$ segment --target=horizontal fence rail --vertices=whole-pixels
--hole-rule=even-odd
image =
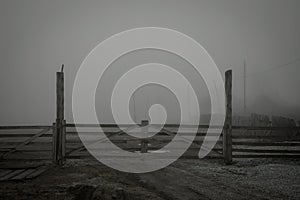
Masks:
[[[27,126],[0,126],[0,130],[9,130],[24,129],[43,129],[52,128],[52,126],[35,126],[29,125]]]
[[[299,126],[289,127],[278,127],[268,126],[264,127],[256,126],[234,126],[233,124],[232,129],[239,130],[296,130],[300,131],[300,127]],[[108,128],[129,127],[136,125],[141,126],[141,124],[80,124],[68,123],[67,122],[66,127],[87,127],[91,128],[95,127]],[[223,125],[212,125],[212,126],[204,124],[196,125],[190,125],[166,124],[151,124],[154,126],[159,126],[169,128],[180,128],[178,127],[187,128],[202,128],[206,129],[211,128],[223,128]]]

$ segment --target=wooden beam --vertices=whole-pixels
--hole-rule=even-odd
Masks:
[[[291,154],[299,154],[300,157],[300,150],[296,150],[280,149],[245,149],[237,148],[232,150],[234,151],[232,152],[237,152],[254,153],[274,153]]]
[[[22,129],[44,129],[51,128],[51,126],[0,126],[0,130],[7,130]]]
[[[232,162],[232,70],[229,70],[225,72],[225,83],[226,103],[226,115],[224,127],[223,132],[223,155],[225,164],[231,164]]]
[[[0,138],[13,138],[28,137],[32,137],[36,134],[34,133],[0,133]],[[44,134],[41,136],[39,137],[52,137],[52,134],[48,133],[49,134]]]
[[[300,146],[300,141],[296,142],[252,142],[244,141],[246,142],[241,141],[243,142],[233,142],[233,145],[237,145],[238,147],[238,145],[247,146]]]
[[[295,158],[299,159],[300,158],[300,154],[296,155],[298,154],[234,154],[233,157],[236,158],[284,158],[286,159],[291,158]]]
[[[56,75],[56,110],[56,118],[59,119],[63,120],[64,118],[64,73],[62,72],[57,72]]]
[[[112,128],[125,127],[129,127],[135,125],[135,124],[90,124],[79,124],[70,123],[66,124],[66,127],[90,127],[90,128],[94,127],[98,127],[100,126],[104,128]],[[237,125],[231,127],[233,128],[232,129],[252,130],[299,130],[300,132],[300,126],[288,127],[264,127],[244,126],[235,126]],[[196,128],[194,127],[202,128],[206,128],[204,129],[211,128],[222,128],[221,124],[220,126],[214,125],[216,126],[210,126],[206,124],[201,124],[199,125],[181,125],[182,128]],[[163,124],[165,125],[157,124],[153,124],[153,125],[161,127],[170,128],[178,128],[179,126],[179,124]],[[2,127],[6,128],[5,126],[0,127],[1,130],[2,128]],[[34,126],[37,127],[39,126]]]
[[[56,122],[54,127],[53,136],[53,163],[60,166],[64,164],[65,148],[65,131],[64,108],[64,77],[63,68],[62,66],[62,71],[56,73]]]
[[[147,120],[143,120],[141,121],[142,129],[141,127],[143,137],[146,137],[142,139],[141,142],[141,153],[147,153],[148,149],[148,143],[149,143],[147,139],[149,125],[149,121]]]

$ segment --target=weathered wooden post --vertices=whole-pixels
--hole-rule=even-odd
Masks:
[[[62,139],[61,148],[62,146],[61,153],[61,164],[64,164],[66,160],[65,156],[66,152],[66,120],[63,120],[62,123],[62,133],[61,137]]]
[[[149,121],[147,120],[142,120],[141,123],[142,128],[141,128],[142,130],[142,134],[145,136],[143,137],[147,137],[148,129]],[[141,153],[147,153],[148,149],[148,140],[147,138],[143,138],[141,141]]]
[[[223,155],[225,164],[231,164],[232,162],[232,70],[227,70],[225,73],[225,83],[226,103],[226,115],[224,127],[223,132]]]
[[[57,151],[58,153],[57,149],[58,145],[57,147],[57,138],[56,127],[56,123],[53,123],[52,128],[53,132],[52,139],[52,161],[55,165],[56,164],[57,156]]]
[[[53,129],[53,163],[57,165],[63,165],[64,161],[65,151],[65,130],[64,109],[64,75],[63,71],[64,65],[62,65],[62,69],[61,72],[57,72],[56,75],[56,121],[55,125]]]

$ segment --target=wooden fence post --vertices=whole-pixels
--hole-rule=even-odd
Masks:
[[[52,160],[54,164],[56,164],[57,156],[57,148],[56,150],[57,146],[57,134],[56,127],[56,123],[53,123],[52,128],[53,133],[52,138]]]
[[[61,165],[63,165],[64,164],[66,160],[65,155],[66,157],[66,125],[65,127],[66,123],[66,120],[63,120],[62,123],[62,128],[61,141],[62,139],[61,148],[62,148],[61,151],[62,152],[61,155]]]
[[[53,163],[57,165],[63,165],[64,163],[65,157],[64,159],[65,153],[65,130],[64,109],[64,78],[63,67],[65,66],[62,66],[62,71],[56,73],[56,122],[53,131]]]
[[[144,136],[145,137],[147,136],[148,130],[149,121],[147,120],[142,120],[141,123],[142,128],[140,129],[142,129],[142,133]],[[147,138],[143,138],[141,141],[141,153],[147,153],[148,149],[148,142]]]
[[[224,127],[223,132],[223,155],[225,164],[231,164],[232,162],[232,70],[227,70],[225,73],[225,83],[226,103],[226,115]]]

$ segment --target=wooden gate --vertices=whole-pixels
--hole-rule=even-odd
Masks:
[[[265,134],[268,131],[281,130],[283,136],[285,130],[290,130],[291,127],[260,127],[232,126],[232,71],[228,70],[225,74],[226,113],[226,116],[221,137],[208,157],[223,158],[225,164],[232,164],[232,158],[279,157],[287,157],[300,158],[300,150],[299,127],[293,127],[291,128],[299,134],[296,137],[288,141],[284,139],[279,141],[273,136]],[[148,151],[160,149],[164,145],[171,141],[176,133],[176,125],[165,124],[163,129],[154,137],[150,139],[139,139],[128,136],[115,124],[69,124],[64,121],[64,76],[63,71],[57,73],[57,118],[53,128],[54,132],[53,137],[53,163],[61,165],[65,162],[66,158],[83,158],[89,156],[89,154],[80,140],[77,130],[74,130],[75,127],[90,128],[96,128],[100,126],[105,129],[114,128],[113,132],[110,130],[104,131],[108,138],[124,150],[133,151],[140,151],[144,153]],[[183,158],[198,158],[198,152],[205,136],[214,138],[214,134],[206,135],[207,125],[199,125],[197,135],[188,151],[184,154]],[[258,135],[252,134],[248,135],[244,133],[254,131],[262,130],[266,131],[257,140]],[[141,132],[148,132],[154,125],[148,126],[146,130],[142,128],[146,125],[141,122],[140,126],[133,128],[140,128]],[[97,132],[82,131],[87,135],[92,134],[97,134]],[[104,141],[91,141],[91,144],[104,142]],[[134,125],[123,125],[130,129]],[[264,137],[268,138],[270,139],[262,139]]]

